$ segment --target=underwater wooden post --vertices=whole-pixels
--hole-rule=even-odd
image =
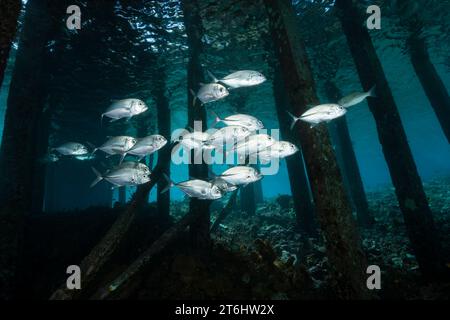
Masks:
[[[203,30],[198,3],[194,0],[182,1],[182,2],[188,45],[189,43],[189,59],[187,69],[188,120],[189,125],[193,128],[195,128],[194,122],[201,122],[203,131],[207,130],[207,119],[205,106],[201,104],[198,99],[194,100],[190,90],[198,91],[199,85],[203,80],[203,72],[200,61],[202,53],[202,40]],[[190,201],[190,214],[196,211],[201,212],[196,221],[190,225],[190,231],[193,248],[206,249],[210,247],[210,210],[209,212],[210,201],[201,200],[192,198]],[[195,156],[193,150],[190,157],[192,162],[189,166],[189,175],[198,179],[208,179],[208,169],[207,165],[203,163],[199,164],[194,163]]]
[[[232,210],[235,205],[237,199],[237,195],[239,190],[235,190],[231,195],[226,205],[218,215],[211,228],[211,233],[216,231],[221,223],[232,211]]]
[[[68,300],[77,299],[81,297],[85,297],[98,283],[104,269],[123,242],[127,234],[130,227],[134,221],[138,211],[147,202],[150,191],[162,176],[165,164],[158,164],[153,171],[151,175],[151,179],[148,183],[138,186],[137,190],[130,201],[118,217],[114,223],[102,238],[84,259],[80,262],[80,267],[83,279],[83,290],[68,290],[65,282],[56,290],[53,293],[49,300]],[[170,153],[171,147],[160,151]]]
[[[411,60],[413,67],[435,113],[448,142],[450,142],[450,100],[448,92],[443,82],[430,58],[425,37],[423,33],[423,23],[418,13],[416,12],[410,16],[404,17],[402,12],[406,11],[411,1],[399,0],[397,4],[400,17],[403,23],[410,32],[407,43]]]
[[[19,16],[22,5],[22,0],[2,0],[0,3],[0,88],[3,81],[5,69],[7,64],[12,43],[16,34]]]
[[[326,241],[327,254],[336,297],[342,299],[363,299],[371,297],[366,287],[366,278],[365,273],[367,266],[358,231],[346,193],[333,149],[326,127],[322,125],[311,129],[307,123],[298,123],[294,129],[300,141],[305,162],[308,170],[310,183],[319,222]],[[319,103],[315,91],[315,85],[302,39],[299,32],[295,14],[289,1],[283,0],[265,0],[275,51],[278,57],[289,103],[293,109],[293,113],[298,116],[307,110],[307,105]]]
[[[122,205],[126,204],[126,186],[123,186],[118,188],[118,202]]]
[[[166,70],[162,68],[158,68],[158,74],[160,74],[160,79],[154,83],[154,96],[157,108],[157,113],[158,133],[170,140],[171,134],[171,117],[169,101],[165,94],[166,82],[166,75],[165,77]],[[165,215],[170,215],[170,191],[168,192],[162,193],[167,183],[162,180],[158,183],[157,190],[157,204],[158,214]],[[171,152],[159,153],[158,155],[158,163],[171,163]],[[164,166],[164,174],[170,177],[170,165]],[[167,146],[163,147],[167,149]]]
[[[2,181],[0,188],[0,253],[0,271],[0,277],[1,297],[11,297],[17,270],[17,264],[21,249],[24,218],[30,213],[33,199],[34,171],[33,161],[37,158],[38,135],[37,133],[39,120],[44,107],[44,103],[47,92],[48,68],[48,42],[53,39],[61,25],[56,16],[62,17],[66,11],[59,7],[63,2],[40,1],[30,0],[27,4],[27,9],[21,34],[10,86],[4,123],[4,128],[0,153],[0,174]]]
[[[443,274],[444,270],[440,245],[430,208],[421,182],[393,96],[367,29],[363,23],[362,16],[364,12],[360,12],[356,4],[351,0],[336,0],[336,6],[340,10],[339,15],[346,38],[362,84],[365,90],[375,85],[378,98],[367,100],[375,120],[379,138],[395,189],[400,208],[402,212],[411,243],[421,270],[424,276],[431,278],[435,278]]]
[[[242,211],[246,212],[250,216],[255,214],[256,210],[256,204],[255,189],[253,185],[254,184],[249,184],[249,185],[241,187],[240,190],[240,206]]]
[[[329,125],[329,129],[335,133],[335,142],[340,150],[340,152],[342,159],[341,168],[343,177],[347,183],[350,196],[357,214],[357,219],[360,226],[367,227],[371,226],[375,220],[369,210],[367,199],[362,180],[358,164],[352,143],[347,123],[346,117],[344,116],[331,122]],[[325,93],[329,101],[338,101],[342,96],[339,90],[334,82],[330,80],[325,83]]]
[[[312,237],[317,235],[314,204],[311,197],[311,193],[303,156],[298,139],[290,128],[291,120],[286,111],[288,111],[288,103],[286,95],[285,88],[279,64],[278,62],[271,59],[271,65],[273,72],[273,91],[278,120],[280,128],[280,132],[283,139],[293,142],[300,148],[299,152],[286,158],[286,163],[294,206],[296,214],[297,226],[303,231]]]

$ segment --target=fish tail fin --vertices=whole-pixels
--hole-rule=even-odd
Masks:
[[[292,130],[297,122],[300,118],[295,116],[291,113],[288,110],[287,112],[290,117],[291,117],[292,121],[290,126],[290,130]]]
[[[197,98],[196,94],[193,89],[189,89],[189,90],[193,97],[193,100],[192,105],[195,106],[195,103]]]
[[[212,110],[210,110],[210,113],[214,116],[214,120],[213,121],[210,125],[210,127],[214,127],[217,123],[221,122],[222,120],[217,114],[217,113]]]
[[[376,90],[376,85],[374,85],[368,92],[368,96],[371,97],[375,98],[377,97]]]
[[[167,181],[167,186],[161,191],[161,195],[162,194],[166,192],[172,187],[175,185],[173,181],[166,175],[168,174],[163,173],[163,175],[166,181]]]
[[[100,172],[93,167],[91,167],[92,170],[96,176],[96,179],[91,183],[90,188],[94,187],[94,186],[102,180],[103,180],[103,178]]]
[[[209,75],[209,77],[214,81],[212,82],[216,83],[220,81],[215,77],[213,73],[212,73],[208,70],[206,70],[208,75]]]

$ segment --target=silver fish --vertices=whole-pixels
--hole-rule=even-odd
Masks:
[[[89,187],[93,187],[102,180],[105,180],[113,184],[113,188],[117,187],[126,186],[135,186],[140,185],[146,183],[150,181],[150,175],[142,170],[138,168],[126,166],[124,167],[120,167],[116,169],[109,170],[103,175],[98,171],[92,167],[92,169],[96,176],[96,178]]]
[[[39,159],[39,162],[43,164],[49,163],[53,163],[59,161],[60,158],[55,154],[53,153],[48,153]]]
[[[249,131],[253,132],[257,130],[265,128],[262,122],[256,118],[252,116],[244,114],[238,114],[232,115],[222,119],[215,113],[212,110],[212,113],[215,117],[214,125],[221,122],[228,126],[232,126],[233,125],[237,126],[246,127]]]
[[[215,148],[220,147],[224,145],[233,145],[238,142],[243,140],[251,134],[251,131],[245,127],[233,125],[231,126],[227,126],[219,129],[212,133],[206,143],[211,146]]]
[[[255,154],[269,147],[274,144],[276,140],[270,136],[266,134],[256,134],[248,137],[243,141],[236,144],[231,150],[237,153],[240,159],[246,156],[246,155],[250,155]]]
[[[299,117],[297,117],[292,114],[288,112],[288,113],[292,119],[291,130],[299,120],[307,122],[311,124],[311,128],[323,122],[328,122],[344,115],[348,111],[344,107],[338,104],[321,104],[323,105],[318,105],[311,108],[304,113]]]
[[[247,87],[252,86],[258,85],[266,81],[266,77],[259,72],[250,70],[243,70],[237,71],[232,73],[221,79],[217,79],[212,73],[208,71],[208,73],[215,83],[219,82],[224,84],[231,88]]]
[[[87,147],[80,143],[74,142],[67,142],[55,148],[50,149],[56,151],[62,155],[67,156],[71,156],[84,155],[89,153]]]
[[[148,106],[142,100],[136,99],[125,99],[119,100],[113,102],[108,108],[101,116],[102,121],[104,117],[112,118],[110,122],[113,122],[123,118],[127,118],[129,119],[134,116],[142,113],[148,110]]]
[[[273,159],[277,159],[284,158],[291,155],[295,154],[299,149],[293,144],[289,142],[285,141],[276,141],[274,144],[269,147],[265,149],[260,151],[257,155],[262,163],[266,163],[271,161]]]
[[[228,183],[235,186],[242,185],[246,185],[250,183],[256,182],[262,178],[262,176],[256,169],[252,167],[242,166],[237,166],[226,170],[221,175],[217,176],[222,179]]]
[[[216,177],[210,181],[213,185],[217,186],[223,192],[230,192],[234,191],[239,187],[230,183],[220,177]]]
[[[185,147],[189,150],[194,149],[200,149],[204,147],[207,143],[210,137],[209,133],[207,132],[195,131],[193,132],[187,132],[179,137],[177,141],[179,141],[181,146]]]
[[[214,185],[211,183],[203,180],[195,179],[182,182],[178,183],[174,183],[166,174],[164,176],[168,183],[168,186],[161,192],[165,192],[171,187],[177,187],[187,195],[190,197],[206,200],[213,200],[221,198],[223,195],[223,193],[218,186]]]
[[[375,91],[377,86],[373,86],[369,91],[365,92],[356,92],[348,95],[339,100],[338,104],[346,108],[353,106],[360,103],[366,99],[368,97],[376,97],[376,95]]]
[[[136,139],[132,137],[128,136],[118,136],[114,137],[110,137],[103,145],[99,147],[94,149],[92,153],[93,154],[98,150],[104,151],[106,153],[110,155],[115,155],[117,154],[122,155],[121,162],[125,156],[127,151],[129,151],[136,143]]]
[[[229,93],[227,89],[222,85],[218,83],[212,83],[208,84],[202,84],[197,93],[195,93],[192,89],[191,92],[194,97],[194,104],[196,99],[200,100],[202,104],[204,104],[222,99],[229,95]]]
[[[115,169],[126,168],[133,168],[138,170],[148,175],[152,173],[151,172],[147,165],[143,164],[144,163],[130,161],[126,161],[115,167]]]
[[[141,159],[147,155],[149,155],[157,151],[167,144],[167,140],[163,136],[159,135],[151,135],[146,137],[138,139],[135,145],[125,153],[137,156]]]

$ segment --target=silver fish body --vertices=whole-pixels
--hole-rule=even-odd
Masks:
[[[181,145],[186,148],[190,150],[193,149],[200,149],[204,147],[207,143],[210,137],[208,132],[193,131],[195,132],[190,132],[185,134],[181,136],[179,140]]]
[[[291,129],[294,127],[298,120],[300,120],[309,123],[313,127],[323,122],[329,122],[342,116],[346,114],[347,111],[346,108],[338,104],[322,104],[313,107],[306,111],[299,118],[289,113],[292,119]]]
[[[117,137],[112,137],[107,140],[104,144],[94,150],[94,153],[96,150],[100,150],[110,155],[120,154],[124,154],[132,148],[136,143],[137,142],[135,138],[128,136],[115,136]]]
[[[215,123],[219,123],[219,122],[223,123],[228,126],[239,126],[247,128],[250,132],[253,132],[264,128],[264,126],[262,122],[258,119],[252,116],[244,114],[235,114],[222,119],[216,115],[215,116]]]
[[[74,142],[67,142],[55,148],[52,149],[55,150],[62,155],[67,156],[77,156],[84,155],[89,153],[87,147],[80,143]]]
[[[167,140],[163,136],[159,135],[151,135],[137,140],[136,144],[126,152],[129,154],[141,157],[141,158],[147,155],[149,155],[157,151],[163,147],[167,144]]]
[[[147,165],[143,164],[144,163],[129,161],[125,161],[116,167],[115,169],[125,168],[129,168],[136,169],[147,175],[151,174],[151,172]]]
[[[245,127],[233,125],[227,126],[219,129],[210,135],[209,140],[208,138],[207,143],[215,147],[226,145],[233,145],[238,142],[243,140],[251,134],[251,131]]]
[[[254,168],[245,166],[238,166],[225,170],[221,175],[217,176],[230,184],[235,186],[242,185],[246,185],[257,181],[261,179],[262,175]]]
[[[102,120],[104,116],[113,119],[110,121],[115,121],[124,118],[130,118],[134,116],[142,113],[148,110],[148,106],[142,100],[136,99],[124,99],[118,100],[113,102],[102,115]]]
[[[97,177],[90,186],[92,187],[102,180],[105,180],[112,184],[116,187],[129,186],[135,186],[140,185],[146,183],[150,181],[150,174],[145,172],[139,168],[130,166],[126,166],[122,167],[119,167],[108,171],[103,175],[98,172],[95,168],[92,168]]]
[[[220,177],[217,177],[212,180],[211,181],[212,184],[218,187],[223,192],[231,192],[237,190],[238,186],[232,184],[228,182]]]
[[[224,98],[229,95],[229,93],[227,89],[222,85],[218,83],[210,83],[208,84],[203,84],[199,89],[196,94],[194,94],[195,98],[197,98],[204,104],[216,101]]]
[[[231,150],[237,153],[241,157],[246,155],[250,155],[255,154],[273,145],[277,141],[270,136],[266,134],[256,134],[248,137],[244,140],[236,144]]]
[[[215,82],[220,82],[231,88],[248,87],[258,85],[266,81],[266,77],[259,72],[250,70],[241,70],[232,73],[221,79],[217,79],[213,74],[209,72],[209,74]]]
[[[339,100],[338,104],[346,108],[353,106],[360,103],[369,97],[376,97],[376,93],[375,92],[376,88],[374,85],[369,91],[365,92],[356,92],[348,95]]]
[[[269,162],[274,159],[280,159],[295,154],[299,149],[293,144],[289,142],[285,141],[276,141],[274,144],[269,147],[265,149],[260,151],[257,155],[261,162],[265,163]]]
[[[215,200],[220,198],[223,196],[223,192],[219,188],[219,187],[209,182],[202,180],[196,179],[192,179],[194,180],[190,180],[174,184],[173,185],[177,187],[187,195],[190,197],[206,200]]]
[[[43,164],[52,163],[59,161],[60,158],[55,154],[53,153],[49,153],[43,156],[39,159],[39,162]]]

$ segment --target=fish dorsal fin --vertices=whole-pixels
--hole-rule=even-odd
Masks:
[[[205,83],[201,82],[198,84],[201,86],[205,86]]]

